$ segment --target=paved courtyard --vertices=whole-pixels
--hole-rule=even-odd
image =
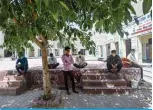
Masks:
[[[152,102],[151,90],[149,89],[145,89],[141,90],[138,90],[131,94],[119,95],[116,94],[112,95],[95,95],[83,94],[81,91],[79,94],[75,94],[73,93],[70,95],[66,95],[64,90],[62,90],[63,101],[63,107],[66,108],[151,108],[151,100]],[[31,90],[24,93],[20,95],[16,96],[0,96],[0,108],[31,108],[31,106],[30,104],[33,99],[43,94],[43,91],[39,89],[34,89],[36,90]]]

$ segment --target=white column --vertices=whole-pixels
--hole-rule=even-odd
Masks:
[[[107,58],[107,54],[106,45],[103,45],[103,58]]]
[[[34,57],[38,57],[38,49],[40,48],[36,47],[34,49]]]
[[[123,57],[121,58],[126,57],[126,47],[124,39],[121,39],[119,45],[119,51],[120,57]]]
[[[138,62],[142,63],[142,44],[140,39],[138,37],[137,44],[136,57],[138,60]]]
[[[25,57],[29,58],[29,49],[26,48],[25,51]]]
[[[100,46],[98,44],[97,49],[96,57],[97,55],[97,57],[101,57],[101,55]]]
[[[110,52],[112,50],[116,50],[115,43],[114,42],[110,44]]]

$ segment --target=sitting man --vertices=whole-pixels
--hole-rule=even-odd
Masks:
[[[131,67],[134,67],[142,69],[141,70],[141,81],[145,81],[143,79],[143,68],[137,63],[135,55],[135,49],[131,49],[131,53],[126,57],[131,61]]]
[[[18,55],[19,57],[16,63],[16,69],[18,72],[18,76],[22,75],[23,72],[24,72],[23,76],[24,74],[25,76],[28,69],[28,61],[26,57],[22,55],[24,54],[21,52],[20,51]]]
[[[112,50],[111,53],[111,54],[107,59],[107,69],[110,70],[108,71],[116,74],[121,70],[122,66],[122,62],[120,58],[116,53],[116,50]]]
[[[59,63],[57,63],[57,59],[53,56],[53,53],[50,53],[50,58],[48,60],[48,68],[51,69],[55,69],[58,65],[59,67]]]
[[[85,59],[80,50],[78,53],[78,56],[76,57],[74,66],[77,68],[85,68],[83,67],[87,66],[87,62],[86,64]]]

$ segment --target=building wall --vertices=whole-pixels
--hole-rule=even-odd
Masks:
[[[49,54],[49,53],[53,53],[55,56],[59,56],[59,57],[63,55],[63,48],[58,48],[57,42],[58,43],[57,41],[48,41],[50,46],[49,45],[48,52],[48,56]],[[32,45],[34,49],[33,51],[29,49],[25,49],[25,55],[27,58],[32,57],[36,57],[34,58],[41,57],[41,53],[40,49],[36,44],[32,43]],[[81,44],[79,40],[75,42],[76,52],[80,51],[81,49],[85,49]],[[2,32],[0,32],[0,45],[3,44],[4,40],[4,34],[3,36]],[[4,57],[4,49],[0,49],[0,57]],[[85,53],[88,57],[89,53],[86,49]],[[17,57],[17,54],[16,55]]]
[[[136,16],[139,17],[143,15],[143,10],[142,6],[143,0],[137,0],[137,3],[132,2],[132,6],[133,6],[136,12]]]
[[[153,40],[152,39],[152,34],[148,34],[148,35],[141,36],[140,35],[139,40],[141,44],[141,53],[139,53],[143,56],[141,58],[143,61],[152,60],[152,43],[149,43],[149,39]]]
[[[98,52],[97,57],[101,57],[106,59],[109,54],[110,56],[111,50],[117,50],[119,55],[122,57],[126,56],[125,55],[125,46],[124,39],[120,37],[117,33],[113,34],[102,33],[100,34],[94,34],[96,35],[92,37],[94,37],[94,40],[96,44]],[[116,43],[118,43],[118,46],[116,46]],[[109,47],[111,48],[108,48]]]

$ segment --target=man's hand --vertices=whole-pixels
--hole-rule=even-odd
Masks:
[[[15,65],[18,67],[19,67],[22,65],[20,64]]]

